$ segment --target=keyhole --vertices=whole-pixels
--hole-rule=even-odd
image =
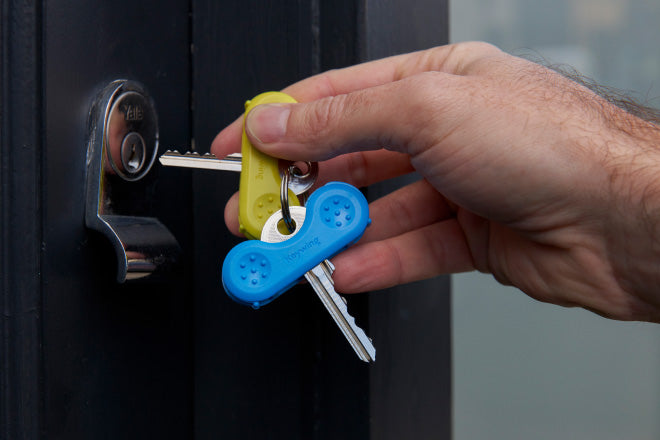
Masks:
[[[134,174],[140,171],[144,164],[145,160],[145,147],[144,140],[140,134],[136,132],[129,132],[124,138],[121,148],[121,161],[125,171],[130,174]]]
[[[139,167],[140,159],[137,154],[136,151],[136,145],[134,142],[131,146],[131,155],[128,162],[128,168],[132,171],[133,171]]]

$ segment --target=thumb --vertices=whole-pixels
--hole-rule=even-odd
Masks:
[[[272,156],[295,160],[321,161],[348,152],[383,148],[410,153],[409,148],[423,131],[422,123],[428,124],[430,116],[420,116],[420,109],[429,104],[429,96],[423,92],[429,89],[427,83],[411,78],[346,94],[328,97],[307,103],[289,104],[266,104],[255,107],[246,118],[246,133],[255,147]]]

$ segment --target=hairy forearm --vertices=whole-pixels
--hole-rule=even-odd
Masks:
[[[611,148],[616,151],[609,156],[610,190],[613,198],[607,224],[609,229],[603,236],[607,238],[607,250],[609,258],[612,263],[613,274],[622,289],[630,294],[631,300],[628,305],[635,319],[660,322],[660,127],[620,111],[620,120],[613,124],[616,147]]]

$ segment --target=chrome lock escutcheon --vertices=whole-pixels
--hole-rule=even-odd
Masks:
[[[150,171],[158,153],[158,119],[154,103],[142,85],[131,80],[116,80],[105,87],[95,99],[90,110],[87,145],[87,178],[85,223],[88,228],[99,232],[109,239],[116,255],[117,267],[116,280],[120,283],[131,280],[159,278],[171,268],[180,254],[179,244],[164,224],[150,215],[150,200],[156,180]]]

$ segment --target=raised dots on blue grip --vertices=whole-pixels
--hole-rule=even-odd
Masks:
[[[268,303],[293,286],[308,271],[326,259],[332,257],[360,239],[369,223],[368,203],[360,191],[351,185],[339,182],[331,182],[316,190],[310,197],[306,205],[306,214],[305,221],[298,233],[287,241],[276,243],[267,243],[256,240],[251,240],[240,243],[227,254],[222,267],[222,278],[224,287],[229,296],[237,302],[257,308]]]

